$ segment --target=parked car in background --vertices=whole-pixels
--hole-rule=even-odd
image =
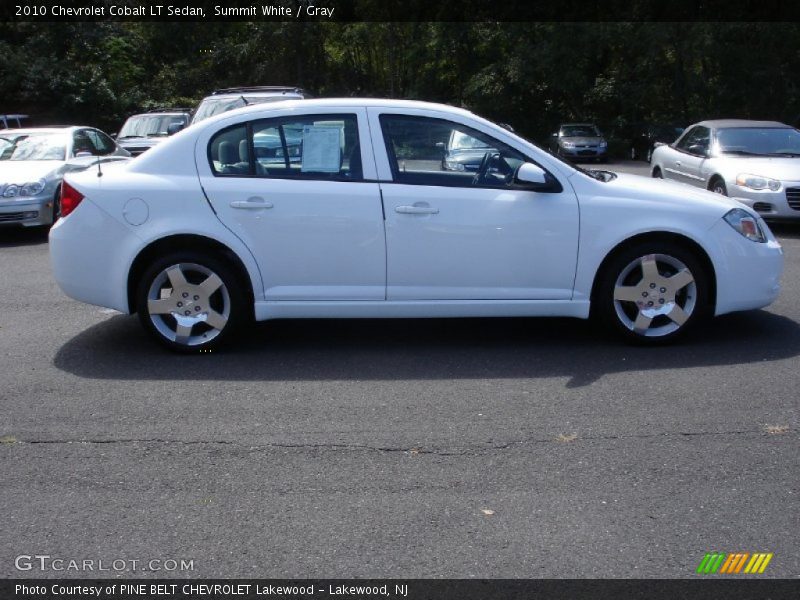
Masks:
[[[776,219],[800,219],[800,131],[781,122],[741,120],[709,120],[690,126],[674,144],[658,146],[653,153],[652,177],[671,179],[733,197],[751,207],[765,218]]]
[[[130,154],[119,146],[107,135],[101,131],[90,127],[55,127],[49,128],[14,129],[0,130],[0,224],[16,224],[26,226],[51,225],[60,215],[60,188],[64,173],[87,169],[99,163],[129,159]]]
[[[257,86],[255,87],[236,87],[217,90],[202,100],[193,115],[191,122],[193,124],[220,113],[250,105],[284,100],[303,99],[312,97],[306,91],[298,87],[274,86]]]
[[[0,125],[2,125],[2,129],[17,128],[23,127],[23,121],[29,119],[29,115],[21,114],[0,114]]]
[[[567,123],[560,126],[558,132],[552,134],[551,150],[560,157],[576,160],[587,160],[606,161],[608,157],[608,144],[596,125],[589,123]]]
[[[135,156],[141,154],[188,125],[192,109],[186,108],[158,108],[144,113],[133,115],[127,119],[116,136],[117,144]]]
[[[71,298],[129,313],[138,312],[143,327],[158,341],[173,350],[200,352],[224,341],[250,319],[390,317],[564,316],[586,318],[592,313],[625,338],[642,344],[672,341],[708,316],[766,306],[778,296],[783,257],[781,247],[761,218],[749,208],[729,198],[639,176],[578,169],[503,128],[460,108],[412,101],[345,98],[251,106],[207,119],[99,179],[91,173],[68,174],[62,189],[63,216],[50,231],[50,257],[56,281]],[[491,148],[475,172],[450,171],[430,158],[456,130]],[[228,171],[215,156],[226,153],[221,147],[250,147],[264,131],[280,139],[285,161],[262,161],[249,151],[240,170]],[[288,161],[289,130],[301,133],[302,151],[298,161]]]
[[[684,128],[671,125],[655,124],[637,124],[627,129],[625,138],[627,143],[629,156],[631,160],[643,160],[649,163],[652,159],[652,154],[657,144],[670,144],[676,140],[684,130]]]
[[[496,152],[497,149],[483,141],[457,130],[453,130],[446,145],[442,143],[444,147],[443,168],[451,171],[476,172],[487,154]],[[500,126],[509,129],[504,124]]]

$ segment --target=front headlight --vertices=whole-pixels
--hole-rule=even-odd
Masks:
[[[446,160],[445,165],[448,170],[459,171],[465,171],[465,165],[461,163],[453,161]]]
[[[45,188],[46,182],[44,179],[40,179],[34,182],[29,182],[23,185],[20,191],[20,196],[33,196],[39,194]]]
[[[10,198],[18,196],[26,197],[29,196],[33,196],[40,193],[45,188],[46,182],[43,178],[33,182],[28,182],[22,185],[14,184],[9,184],[3,192],[3,197]]]
[[[766,233],[759,224],[759,220],[744,209],[736,208],[728,212],[724,217],[725,221],[738,232],[743,236],[752,241],[763,243],[767,241]]]
[[[752,174],[741,173],[736,176],[736,184],[740,186],[755,190],[763,190],[768,189],[772,191],[779,191],[781,188],[781,182],[777,180]]]

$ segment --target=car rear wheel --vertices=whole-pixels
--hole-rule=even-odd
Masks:
[[[656,167],[652,172],[652,177],[655,178],[663,178],[663,175],[660,168]]]
[[[245,296],[233,271],[226,263],[202,252],[179,252],[164,257],[153,262],[143,275],[138,285],[137,302],[139,318],[145,329],[161,343],[173,351],[186,352],[196,352],[207,351],[230,339],[244,318],[245,312]]]
[[[593,311],[612,331],[633,343],[652,345],[668,343],[682,336],[709,313],[709,282],[705,270],[692,252],[679,245],[665,242],[639,244],[620,252],[609,261],[600,275],[593,299]]]

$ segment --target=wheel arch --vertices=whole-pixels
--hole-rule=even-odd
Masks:
[[[711,190],[715,181],[719,180],[727,187],[725,183],[725,178],[718,173],[713,173],[708,179],[707,190]]]
[[[245,290],[249,309],[253,311],[254,301],[254,293],[252,281],[246,267],[240,258],[231,248],[219,241],[206,236],[195,234],[175,234],[152,241],[141,250],[133,261],[129,270],[127,284],[127,297],[130,314],[137,312],[136,291],[140,279],[151,262],[157,257],[169,252],[180,251],[190,251],[207,252],[227,262],[233,269],[239,282]]]
[[[679,245],[692,252],[700,262],[706,273],[709,283],[709,305],[714,310],[717,303],[717,276],[713,263],[708,253],[699,243],[687,236],[679,233],[660,231],[652,231],[635,235],[620,242],[606,254],[596,271],[593,279],[590,298],[592,308],[596,306],[595,300],[600,280],[609,263],[620,253],[633,246],[646,242],[665,242]]]

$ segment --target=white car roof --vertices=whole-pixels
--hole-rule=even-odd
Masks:
[[[780,122],[774,121],[745,120],[743,119],[718,119],[716,120],[708,120],[699,122],[694,125],[707,127],[712,129],[729,128],[792,128],[791,126]]]

